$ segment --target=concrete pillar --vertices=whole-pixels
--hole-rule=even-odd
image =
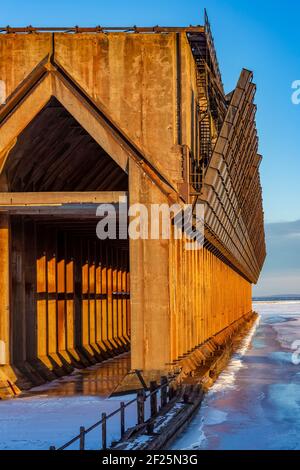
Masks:
[[[130,268],[131,290],[131,335],[132,369],[143,369],[146,373],[152,371],[163,371],[167,369],[171,359],[170,326],[169,285],[169,240],[152,240],[130,240]],[[166,198],[153,184],[135,163],[130,161],[129,169],[130,205],[137,203],[143,203],[150,209],[151,202],[161,204],[167,202]]]
[[[100,249],[100,243],[96,245],[97,251],[96,263],[95,268],[95,293],[96,297],[95,304],[95,311],[96,329],[95,327],[96,344],[101,353],[105,355],[106,351],[106,347],[102,341],[102,329],[101,306],[101,301],[102,303],[101,297],[102,293],[101,284],[101,272]]]
[[[76,348],[81,348],[82,344],[82,324],[81,305],[82,283],[81,252],[82,250],[81,241],[78,239],[74,239],[72,245],[73,254],[74,262],[74,302],[75,336],[75,344]]]
[[[13,293],[11,300],[11,336],[12,340],[11,355],[12,353],[11,362],[16,365],[24,363],[26,360],[26,323],[25,300],[25,277],[24,254],[24,242],[23,219],[22,217],[13,217],[11,221],[11,278]]]
[[[39,359],[44,360],[47,354],[47,306],[46,293],[47,289],[46,272],[46,256],[44,238],[44,232],[43,228],[39,227],[37,235],[37,253],[36,268],[37,278],[36,282],[37,294],[37,355]]]
[[[58,242],[58,249],[57,272],[57,297],[58,295],[57,304],[57,339],[58,351],[61,353],[65,351],[67,346],[66,341],[66,301],[65,297],[66,287],[66,266],[64,240],[60,239]]]
[[[82,256],[81,261],[82,273],[81,280],[82,284],[81,303],[81,328],[82,335],[81,342],[83,350],[88,359],[92,364],[97,362],[94,356],[94,352],[91,346],[90,340],[91,336],[90,306],[90,275],[89,254],[89,250],[88,241],[84,238],[81,243],[82,247]]]
[[[108,261],[107,244],[102,244],[101,247],[101,291],[102,295],[101,306],[102,331],[102,340],[106,347],[108,352],[113,351],[113,346],[111,342],[111,329],[109,320],[108,297],[108,271],[109,273],[108,265]]]
[[[0,366],[10,364],[10,219],[8,215],[0,215]]]
[[[53,362],[49,357],[48,353],[49,349],[49,341],[48,300],[48,276],[47,261],[46,244],[47,232],[45,226],[37,226],[36,237],[36,284],[37,306],[36,324],[37,346],[37,359],[33,364],[43,378],[47,380],[51,380],[56,378],[56,376],[53,372]]]
[[[24,251],[24,264],[25,286],[26,337],[26,358],[29,362],[37,358],[37,306],[35,297],[36,291],[36,278],[37,274],[36,269],[36,227],[34,221],[26,221],[24,224],[24,247],[27,247]]]
[[[65,271],[66,293],[66,348],[67,352],[70,356],[71,362],[77,363],[81,360],[75,348],[75,332],[76,328],[75,319],[75,264],[73,253],[73,240],[71,236],[65,235],[65,251],[66,261]]]
[[[51,361],[56,372],[59,372],[56,367],[61,368],[62,364],[57,354],[58,348],[58,328],[57,295],[57,236],[56,229],[48,228],[46,237],[47,241],[47,316],[47,353]]]

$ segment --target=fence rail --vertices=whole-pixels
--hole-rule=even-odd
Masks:
[[[63,33],[107,33],[111,32],[116,33],[120,32],[131,33],[171,33],[175,32],[200,33],[204,33],[204,26],[175,27],[154,26],[152,27],[142,27],[132,26],[126,27],[122,26],[118,27],[107,27],[103,26],[87,27],[71,26],[73,27],[35,27],[30,25],[28,26],[22,27],[0,26],[0,33],[12,34],[21,33],[37,33],[42,32],[56,33],[54,32]]]
[[[67,449],[78,441],[79,445],[79,450],[85,450],[86,446],[86,436],[96,429],[101,427],[102,432],[101,447],[102,451],[108,448],[107,422],[119,414],[120,416],[120,433],[121,439],[125,436],[126,432],[130,427],[126,430],[125,417],[126,410],[132,405],[136,403],[137,419],[137,425],[142,425],[146,423],[145,416],[145,404],[149,398],[150,402],[150,418],[156,417],[159,411],[166,407],[169,401],[173,399],[176,393],[173,384],[178,376],[177,374],[170,377],[161,377],[160,386],[154,381],[150,383],[149,393],[147,393],[145,389],[138,390],[136,398],[126,403],[122,401],[118,409],[109,414],[103,413],[100,420],[88,428],[81,426],[80,429],[79,434],[60,447],[52,446],[48,449],[53,451],[57,450],[61,451]],[[160,391],[160,406],[158,403],[158,394]]]

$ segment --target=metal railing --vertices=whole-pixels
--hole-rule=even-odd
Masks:
[[[1,26],[0,29],[0,33],[12,34],[21,33],[25,33],[29,34],[36,33],[56,33],[54,32],[63,33],[111,33],[109,32],[116,33],[166,33],[181,32],[204,33],[204,26],[192,26],[184,27],[160,26],[146,27],[128,26],[130,27],[122,26],[109,26],[81,27],[77,26],[65,27],[35,27],[30,25],[23,27]]]
[[[164,409],[167,405],[176,395],[176,391],[173,385],[179,375],[176,374],[171,377],[162,377],[160,385],[155,381],[150,382],[150,388],[147,394],[145,389],[138,390],[136,398],[126,403],[122,401],[118,409],[109,414],[103,412],[100,420],[88,428],[81,426],[80,429],[79,434],[58,448],[51,446],[48,450],[64,450],[69,448],[74,444],[78,442],[79,444],[79,450],[86,450],[86,436],[96,429],[101,427],[101,432],[100,449],[105,450],[108,448],[108,440],[107,425],[108,421],[119,414],[120,416],[120,435],[121,440],[129,429],[134,429],[140,426],[146,425],[148,420],[155,418],[160,410]],[[125,419],[125,412],[132,404],[136,404],[137,420],[136,426],[126,428]],[[150,402],[150,415],[147,421],[145,418],[145,404],[149,398]],[[158,406],[158,398],[157,396],[160,391],[160,406]]]

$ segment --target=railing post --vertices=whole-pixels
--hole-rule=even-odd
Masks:
[[[84,427],[80,427],[80,450],[85,450],[85,429]]]
[[[161,408],[164,408],[167,404],[167,392],[168,380],[166,376],[163,376],[161,379]]]
[[[156,381],[152,381],[151,383],[150,381],[150,401],[151,417],[155,417],[157,414],[157,383]]]
[[[145,392],[144,390],[140,390],[137,394],[137,409],[138,425],[143,424],[145,421]]]
[[[168,394],[169,398],[169,402],[170,401],[174,398],[175,394],[174,386],[172,385],[170,385],[169,388]]]
[[[107,424],[106,413],[102,413],[102,450],[106,450],[107,448]]]
[[[123,402],[121,402],[120,407],[120,416],[121,434],[121,438],[123,438],[125,434],[125,403]]]

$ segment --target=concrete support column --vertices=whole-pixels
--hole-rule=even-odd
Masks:
[[[72,239],[72,244],[71,248],[72,258],[72,269],[74,278],[73,283],[74,298],[73,303],[74,327],[74,346],[75,354],[71,354],[77,361],[80,357],[80,362],[86,366],[91,365],[85,353],[83,346],[83,329],[82,306],[82,255],[83,251],[82,240],[76,237]]]
[[[73,249],[73,244],[74,242],[72,238],[65,233],[65,277],[66,299],[66,350],[69,355],[71,362],[75,364],[79,362],[80,358],[75,348],[75,333],[76,329],[75,318],[75,307],[74,309],[75,301],[75,265]]]
[[[26,324],[25,301],[25,276],[24,255],[25,251],[24,240],[24,236],[23,217],[13,217],[11,221],[11,279],[13,295],[11,301],[11,329],[11,337],[12,341],[11,350],[11,362],[15,365],[23,364],[26,360]]]
[[[82,284],[82,272],[81,261],[82,245],[80,240],[74,238],[72,249],[73,247],[74,267],[74,310],[75,332],[75,344],[76,348],[81,348],[82,344],[82,317],[81,306]]]
[[[113,349],[109,336],[108,311],[108,304],[107,271],[108,271],[107,264],[107,250],[105,246],[101,244],[100,247],[101,271],[101,331],[101,335],[102,341],[105,346],[108,353]]]
[[[26,358],[29,362],[37,358],[37,305],[35,296],[36,292],[36,286],[37,282],[36,279],[37,275],[36,256],[36,227],[34,222],[30,221],[24,223],[24,264],[25,286],[25,301],[26,323]]]
[[[100,248],[100,244],[97,244],[96,247],[95,282],[95,292],[96,296],[95,305],[96,329],[96,344],[101,353],[105,356],[106,354],[106,348],[102,340],[102,330],[101,307],[101,297],[102,293],[101,278],[101,267]]]
[[[167,369],[171,359],[170,326],[169,283],[169,240],[131,240],[130,245],[131,321],[131,333],[132,369],[142,369],[147,373],[153,371],[163,371]],[[167,202],[166,198],[145,174],[130,160],[129,173],[130,185],[130,205],[137,203],[145,204],[150,212],[151,203],[161,204]]]
[[[10,219],[8,215],[0,215],[0,366],[10,364]]]
[[[37,251],[36,270],[37,310],[37,356],[40,360],[44,360],[47,355],[47,303],[46,296],[47,288],[46,265],[46,254],[45,250],[44,241],[45,237],[44,228],[38,227],[37,236]]]

